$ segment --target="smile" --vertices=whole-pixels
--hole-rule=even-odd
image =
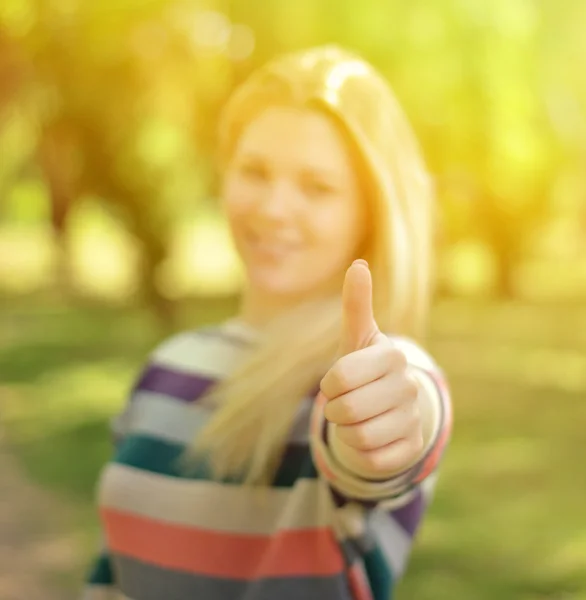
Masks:
[[[286,258],[301,248],[300,242],[264,236],[250,232],[246,237],[246,241],[249,248],[256,254],[263,258],[275,260],[281,260]]]

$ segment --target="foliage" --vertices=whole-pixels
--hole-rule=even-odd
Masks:
[[[222,104],[236,84],[254,68],[278,52],[333,41],[356,49],[387,74],[419,135],[438,189],[442,220],[443,293],[462,292],[450,274],[462,253],[486,274],[479,291],[517,297],[529,293],[522,280],[526,263],[549,258],[576,261],[584,249],[583,228],[585,217],[586,90],[581,76],[586,59],[586,46],[578,24],[585,18],[583,4],[577,0],[565,2],[452,0],[439,1],[335,3],[330,0],[259,3],[241,0],[118,2],[83,2],[79,0],[7,0],[0,11],[0,71],[5,82],[0,100],[6,132],[17,117],[35,125],[36,142],[23,153],[13,135],[4,141],[11,169],[0,173],[0,191],[18,182],[27,164],[38,170],[47,187],[53,226],[62,238],[69,215],[87,195],[98,197],[140,242],[144,259],[142,284],[157,296],[156,274],[167,256],[175,223],[191,215],[217,191],[214,151],[216,120]]]

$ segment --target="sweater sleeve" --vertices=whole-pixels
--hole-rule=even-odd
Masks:
[[[324,409],[327,399],[320,393],[317,397],[313,408],[310,432],[310,443],[315,464],[322,477],[327,481],[335,493],[345,501],[356,501],[369,506],[380,505],[390,509],[404,505],[418,492],[418,486],[437,470],[451,433],[452,419],[451,401],[446,382],[441,371],[429,355],[413,342],[404,338],[392,338],[393,343],[405,354],[409,368],[420,384],[420,394],[426,394],[424,400],[430,403],[432,418],[431,431],[428,444],[419,460],[402,472],[383,480],[374,478],[371,474],[357,472],[345,463],[343,454],[338,446],[334,431],[334,426],[324,418]]]

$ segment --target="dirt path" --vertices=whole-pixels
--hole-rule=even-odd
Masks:
[[[63,591],[59,592],[50,574],[68,571],[75,562],[76,543],[62,532],[68,532],[64,525],[67,518],[67,511],[62,501],[27,481],[6,449],[0,430],[0,598],[4,600],[72,600]]]

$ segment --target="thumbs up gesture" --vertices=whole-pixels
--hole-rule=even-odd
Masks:
[[[417,461],[424,449],[422,420],[418,400],[419,388],[414,378],[408,373],[406,358],[379,329],[374,318],[372,302],[372,278],[367,262],[359,259],[351,265],[346,274],[342,295],[343,325],[338,359],[321,381],[321,391],[327,400],[324,410],[325,418],[333,425],[340,456],[349,468],[365,476],[384,478],[406,469]]]

